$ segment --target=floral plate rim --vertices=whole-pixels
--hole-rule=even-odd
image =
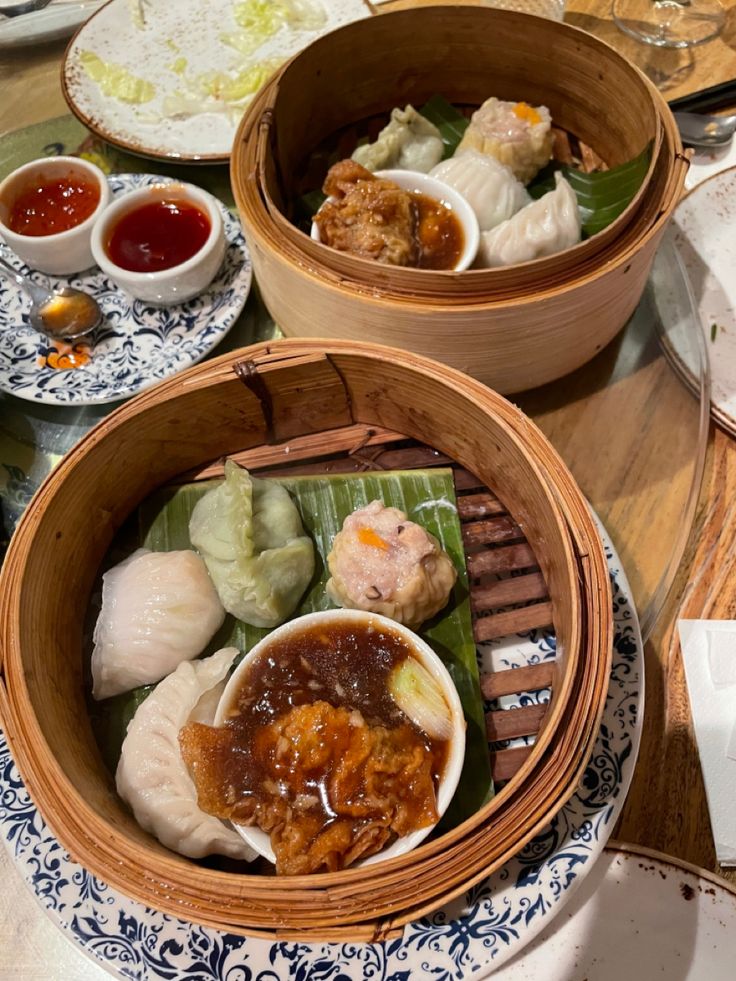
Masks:
[[[154,911],[118,893],[69,858],[36,812],[14,766],[5,739],[0,733],[0,833],[19,871],[54,922],[80,949],[116,977],[146,981],[180,978],[190,981],[275,981],[284,978],[350,981],[367,978],[384,981],[407,981],[431,976],[438,981],[486,978],[531,942],[561,909],[592,868],[608,840],[630,785],[639,745],[643,699],[643,644],[627,578],[608,536],[601,527],[613,589],[614,653],[605,711],[593,753],[578,790],[554,818],[513,860],[458,900],[407,927],[402,938],[380,944],[311,944],[267,941],[221,933]],[[514,638],[496,653],[507,663],[518,657],[534,664],[555,653],[549,637],[536,630]]]

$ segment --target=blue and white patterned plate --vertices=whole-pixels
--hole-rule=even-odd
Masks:
[[[121,895],[71,860],[42,821],[23,786],[4,740],[0,737],[0,832],[20,871],[54,921],[85,951],[116,976],[143,981],[182,979],[196,981],[278,981],[282,979],[333,981],[405,981],[431,978],[440,981],[485,978],[530,942],[554,917],[594,865],[611,832],[629,787],[638,750],[643,696],[643,658],[641,637],[629,587],[610,542],[605,541],[614,594],[614,652],[608,697],[598,739],[579,790],[551,822],[513,860],[458,901],[407,927],[403,938],[376,945],[277,943],[221,933],[161,914]],[[533,664],[554,656],[549,637],[535,632],[508,639],[494,650],[494,657],[516,664]]]
[[[94,334],[88,364],[64,371],[48,365],[49,355],[70,350],[67,344],[60,348],[28,326],[29,301],[16,284],[0,279],[0,388],[21,398],[49,404],[82,405],[111,402],[126,398],[202,360],[226,335],[243,309],[250,290],[252,275],[251,261],[238,220],[221,204],[228,247],[220,272],[206,291],[185,304],[168,307],[155,307],[126,295],[97,267],[74,277],[45,277],[28,269],[11,251],[4,249],[3,256],[23,273],[42,283],[69,285],[89,291],[102,307],[106,321]],[[127,174],[108,177],[114,196],[138,187],[171,182],[171,178],[142,174]]]

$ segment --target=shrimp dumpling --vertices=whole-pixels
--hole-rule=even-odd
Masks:
[[[479,250],[474,264],[479,267],[493,267],[525,262],[562,251],[581,241],[581,220],[576,197],[568,181],[558,173],[556,177],[556,188],[530,204],[491,230],[481,234]]]
[[[121,798],[128,804],[141,827],[155,836],[163,845],[185,856],[199,858],[212,854],[220,854],[250,862],[257,856],[235,830],[198,808],[196,788],[182,757],[179,742],[179,732],[190,720],[213,723],[215,709],[224,685],[224,680],[238,652],[237,648],[225,648],[205,659],[181,664],[173,673],[163,680],[138,708],[128,727],[116,773],[116,786]]]
[[[485,101],[481,107],[474,113],[455,154],[474,149],[495,158],[510,167],[517,178],[526,184],[551,160],[553,141],[550,110],[544,106],[532,106],[524,102],[509,102],[492,97]]]
[[[94,699],[101,700],[158,681],[170,673],[183,661],[190,660],[200,655],[224,621],[225,612],[202,559],[192,550],[157,552],[140,549],[103,575],[102,604],[94,632],[94,646],[91,663]]]
[[[354,512],[345,519],[342,529],[335,537],[327,562],[331,576],[326,586],[327,595],[338,606],[382,614],[414,629],[445,607],[457,577],[454,565],[437,540],[421,526],[409,520],[404,512],[376,500]]]
[[[481,232],[489,230],[512,216],[532,200],[524,186],[507,166],[492,157],[474,150],[468,150],[440,163],[431,170],[430,174],[455,188],[468,202],[476,215]]]

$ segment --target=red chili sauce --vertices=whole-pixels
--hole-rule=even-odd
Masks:
[[[194,256],[203,246],[210,235],[211,227],[209,217],[193,204],[183,199],[154,200],[123,215],[113,227],[106,244],[106,251],[112,261],[121,268],[136,272],[156,272],[179,265]]]
[[[7,222],[8,228],[15,233],[35,237],[51,235],[66,231],[80,224],[93,214],[100,201],[100,189],[96,182],[71,174],[66,177],[53,180],[44,180],[41,184],[28,187],[13,202]]]

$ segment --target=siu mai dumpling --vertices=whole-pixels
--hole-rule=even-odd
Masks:
[[[224,621],[225,612],[202,559],[193,551],[152,552],[146,549],[140,549],[103,575],[102,604],[94,632],[94,648],[91,661],[94,699],[100,700],[158,681],[168,675],[183,661],[191,660],[201,654]]]
[[[237,648],[225,648],[205,659],[181,664],[174,673],[162,681],[138,708],[128,727],[116,773],[116,785],[119,794],[130,807],[138,823],[167,847],[185,856],[199,858],[212,854],[220,854],[250,862],[257,856],[235,830],[199,808],[196,788],[182,757],[179,742],[179,731],[190,721],[196,720],[211,724],[214,719],[214,710],[224,687],[224,680],[238,652]]]
[[[418,524],[408,520],[405,513],[376,500],[354,512],[345,519],[342,529],[335,537],[327,562],[331,576],[326,586],[327,595],[338,606],[377,613],[414,628],[433,616],[446,605],[457,576],[454,565],[435,537]]]
[[[524,102],[515,103],[491,97],[472,116],[455,154],[473,149],[493,157],[509,167],[520,181],[526,184],[550,161],[552,155],[553,139],[551,131],[551,114],[546,106],[531,106]]]
[[[275,481],[254,478],[231,460],[225,463],[225,479],[197,502],[191,516],[189,530],[191,542],[203,558],[221,601],[226,610],[239,620],[257,627],[275,627],[293,613],[314,573],[314,548],[311,540],[305,533],[298,509],[285,488]]]
[[[509,168],[494,158],[474,150],[468,150],[438,164],[431,170],[430,176],[435,177],[450,185],[462,194],[476,214],[481,232],[489,230],[512,216],[532,200],[523,184],[517,179]]]
[[[509,219],[491,230],[481,234],[479,248],[475,263],[476,267],[493,267],[521,263],[556,253],[573,246],[581,240],[581,220],[576,197],[568,181],[559,172],[556,176],[556,188],[525,207]]]
[[[375,143],[360,146],[353,152],[352,159],[371,171],[394,168],[417,171],[428,173],[442,158],[444,147],[441,135],[436,126],[414,109],[410,104],[403,109],[397,108],[392,110],[390,123],[381,131]]]

